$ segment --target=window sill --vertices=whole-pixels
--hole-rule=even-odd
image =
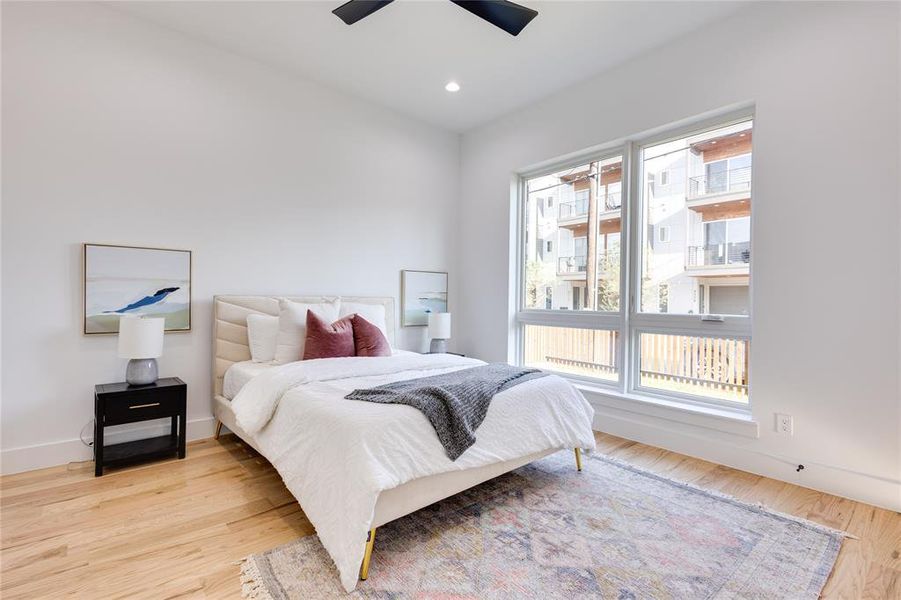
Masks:
[[[759,425],[749,411],[732,409],[726,407],[708,406],[671,399],[635,394],[624,394],[611,389],[579,382],[573,382],[576,388],[585,394],[590,403],[596,407],[607,408],[686,424],[750,438],[759,438]]]

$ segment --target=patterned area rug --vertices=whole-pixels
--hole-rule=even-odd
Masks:
[[[843,533],[656,475],[603,456],[585,457],[583,473],[576,472],[571,452],[560,452],[379,528],[368,578],[350,596],[342,590],[333,563],[314,535],[247,558],[242,565],[243,593],[248,598],[273,600],[339,598],[443,600],[533,598],[540,600],[590,598],[632,599],[777,598],[793,599],[817,598],[837,558]]]

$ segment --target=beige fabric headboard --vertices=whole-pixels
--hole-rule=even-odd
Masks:
[[[213,297],[213,388],[215,396],[222,396],[223,378],[228,368],[235,362],[251,360],[247,334],[246,319],[249,314],[265,314],[278,316],[279,312],[278,298],[285,298],[297,302],[314,303],[321,302],[325,298],[332,298],[336,296],[278,296],[225,295]],[[363,297],[341,296],[342,301],[358,303],[385,305],[387,332],[388,341],[395,346],[395,302],[393,297]]]

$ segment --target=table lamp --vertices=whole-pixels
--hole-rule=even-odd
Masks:
[[[147,385],[155,383],[158,378],[158,368],[156,358],[162,355],[164,335],[165,318],[157,318],[121,317],[119,323],[118,348],[118,355],[122,358],[129,358],[126,373],[126,382],[131,385]]]
[[[431,353],[447,353],[447,341],[451,336],[451,313],[429,313],[428,318],[428,334],[431,339],[430,350]]]

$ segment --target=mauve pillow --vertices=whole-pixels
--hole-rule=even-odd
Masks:
[[[358,314],[351,315],[353,338],[356,356],[370,357],[389,356],[392,354],[390,345],[379,327],[368,321]]]
[[[319,317],[312,311],[308,309],[306,317],[306,333],[303,360],[344,357],[353,357],[355,352],[355,344],[353,326],[350,318],[344,318],[330,324]]]

